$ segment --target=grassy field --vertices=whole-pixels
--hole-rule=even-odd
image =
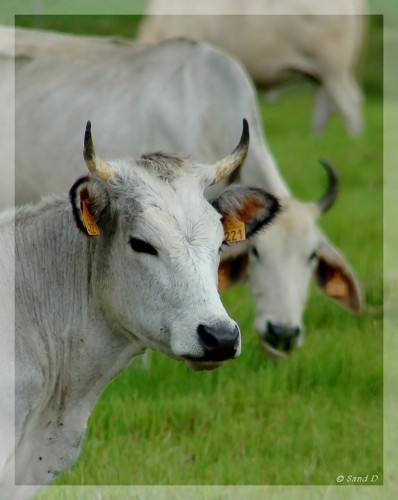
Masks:
[[[229,312],[240,324],[243,334],[243,351],[240,358],[217,371],[209,373],[193,373],[184,365],[152,352],[148,368],[136,361],[108,387],[91,417],[81,457],[72,469],[60,476],[56,484],[141,485],[147,484],[180,485],[214,484],[265,485],[335,485],[337,476],[355,476],[378,475],[377,485],[383,483],[383,427],[382,236],[383,124],[381,87],[382,57],[380,53],[382,26],[378,18],[371,25],[371,39],[364,74],[367,97],[365,107],[366,132],[356,140],[348,138],[340,117],[336,116],[324,137],[312,137],[310,128],[313,94],[311,87],[288,92],[275,106],[260,103],[269,144],[279,162],[281,170],[298,197],[309,200],[317,199],[324,190],[325,177],[317,158],[329,158],[340,171],[342,182],[341,196],[335,206],[320,223],[334,243],[341,248],[355,268],[365,291],[366,307],[362,316],[353,316],[338,308],[314,288],[305,314],[306,344],[285,363],[275,364],[266,357],[252,326],[254,313],[251,300],[245,285],[234,289],[223,296]],[[18,24],[78,32],[127,35],[133,23],[128,17],[87,19],[62,16],[62,18],[17,18]],[[52,498],[54,489],[43,493],[42,498]]]

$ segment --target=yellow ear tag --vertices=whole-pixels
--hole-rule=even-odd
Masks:
[[[341,273],[337,271],[329,281],[327,282],[325,291],[328,295],[333,297],[340,298],[348,296],[348,287],[347,283],[343,279]]]
[[[88,204],[89,206],[89,200],[86,198],[81,200],[82,208],[82,216],[84,225],[87,231],[90,236],[95,236],[100,235],[100,230],[94,219],[89,211]]]
[[[233,243],[246,240],[245,228],[245,224],[241,221],[235,218],[227,218],[224,224],[225,241],[228,243]]]

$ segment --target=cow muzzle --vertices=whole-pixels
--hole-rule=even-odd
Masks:
[[[294,348],[301,333],[301,328],[297,326],[277,325],[268,321],[265,332],[262,336],[263,342],[263,346],[267,353],[275,360],[282,360],[287,359],[287,354]]]
[[[203,350],[203,356],[199,357],[185,357],[191,367],[195,370],[209,370],[217,368],[226,361],[237,357],[240,353],[240,331],[236,323],[226,325],[222,324],[214,326],[212,325],[199,324],[197,328],[197,335],[199,344]]]

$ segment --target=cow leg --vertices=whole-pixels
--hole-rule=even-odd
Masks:
[[[356,82],[350,75],[345,75],[339,79],[335,76],[323,79],[323,84],[325,89],[333,104],[342,115],[346,125],[346,127],[350,135],[355,136],[359,135],[362,131],[363,124],[362,121],[362,94]]]
[[[335,110],[335,107],[324,87],[320,86],[317,90],[315,98],[314,107],[312,126],[313,130],[316,134],[321,134],[325,132],[327,126],[330,119],[332,115]]]
[[[267,104],[274,104],[278,102],[280,98],[284,91],[280,88],[276,88],[262,92],[262,96],[264,100]]]

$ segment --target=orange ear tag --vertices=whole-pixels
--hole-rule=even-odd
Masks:
[[[225,241],[228,243],[233,243],[246,240],[245,228],[245,224],[241,221],[235,218],[227,218],[224,224]]]
[[[86,198],[81,200],[82,206],[82,217],[84,225],[87,231],[90,236],[96,236],[100,235],[100,230],[93,217],[89,211],[88,204],[89,206],[89,200]]]
[[[328,295],[333,297],[340,298],[348,296],[348,284],[344,281],[340,272],[336,271],[330,280],[327,282],[325,291]]]

